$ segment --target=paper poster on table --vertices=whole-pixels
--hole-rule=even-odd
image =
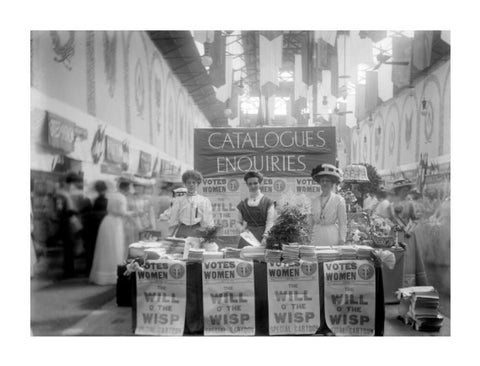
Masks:
[[[250,261],[246,261],[238,259],[205,260],[202,265],[203,289],[204,329],[204,335],[218,335],[223,336],[232,335],[236,336],[243,335],[255,335],[255,309],[254,278],[253,263]]]
[[[331,331],[336,335],[354,336],[353,335],[373,336],[375,331],[375,268],[371,262],[364,260],[343,260],[341,261],[324,262],[325,296],[325,316],[327,324]]]
[[[320,308],[318,274],[318,266],[317,262],[300,261],[300,263],[293,264],[279,263],[268,263],[267,267],[268,289],[269,329],[269,335],[302,334],[315,334],[320,326]]]
[[[179,336],[183,335],[185,320],[186,298],[186,262],[170,260],[147,261],[144,266],[144,271],[136,271],[137,287],[137,317],[135,334],[146,335],[158,335]]]

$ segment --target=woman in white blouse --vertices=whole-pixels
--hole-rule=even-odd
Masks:
[[[212,206],[209,199],[197,193],[198,186],[202,183],[203,178],[200,172],[193,170],[186,170],[182,176],[182,180],[187,190],[187,195],[180,197],[174,201],[171,211],[169,222],[169,230],[171,236],[182,237],[196,237],[200,234],[196,231],[200,228],[210,227],[214,225]]]
[[[344,198],[334,192],[334,187],[341,181],[341,170],[330,164],[320,164],[312,170],[311,176],[313,180],[321,186],[321,194],[312,201],[312,224],[313,226],[311,240],[311,244],[317,246],[333,246],[345,244],[346,233],[347,229],[347,221],[346,206]]]

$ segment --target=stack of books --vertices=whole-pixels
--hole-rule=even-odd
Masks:
[[[413,287],[401,288],[397,291],[397,296],[400,301],[399,306],[399,317],[407,324],[409,324],[418,331],[438,331],[442,326],[444,317],[439,313],[439,293],[431,286],[417,286]]]
[[[301,259],[307,261],[317,261],[317,258],[315,252],[315,247],[311,245],[301,245],[299,249],[299,254]]]
[[[265,255],[265,249],[261,247],[254,247],[248,246],[241,249],[240,259],[250,260],[263,261],[264,261]]]
[[[371,247],[366,245],[354,245],[354,246],[356,249],[357,255],[357,259],[371,259],[372,254],[374,250],[375,249]]]
[[[339,251],[335,249],[331,249],[331,247],[315,247],[315,252],[317,259],[318,262],[324,262],[328,261],[339,260],[341,255]]]
[[[357,250],[351,245],[341,245],[343,246],[339,246],[338,249],[340,253],[340,259],[343,260],[355,260],[357,256]]]
[[[281,262],[282,254],[283,253],[282,250],[274,250],[266,249],[264,254],[265,262],[271,262],[275,263],[277,262]]]
[[[224,257],[224,253],[222,252],[209,252],[205,251],[203,255],[203,259],[204,261],[208,260],[219,259],[223,259]]]
[[[227,247],[223,249],[224,257],[225,258],[240,258],[241,250],[242,249],[236,248]]]
[[[190,262],[202,262],[205,251],[205,249],[200,249],[190,248],[188,252],[187,259]]]
[[[299,245],[297,244],[290,244],[284,245],[286,244],[282,245],[283,253],[283,260],[288,263],[298,262],[299,260]]]

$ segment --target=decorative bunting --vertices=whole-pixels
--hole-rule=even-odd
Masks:
[[[367,112],[372,112],[376,107],[378,103],[378,75],[376,71],[367,71],[366,74],[365,98],[365,108]]]
[[[215,31],[214,41],[211,47],[210,54],[212,58],[212,64],[209,71],[210,76],[212,83],[212,85],[218,88],[225,84],[226,54],[226,39],[221,31]]]
[[[409,65],[393,65],[392,70],[392,81],[394,85],[397,89],[410,85],[411,77],[411,69],[410,62],[411,64],[412,44],[412,39],[407,37],[392,37],[392,56],[393,62],[409,62]]]
[[[430,66],[431,62],[433,34],[433,31],[415,31],[412,46],[412,62],[414,67],[419,71],[421,71]]]
[[[334,47],[335,47],[336,40],[337,36],[337,31],[315,31],[314,33],[315,41],[323,40],[327,43]]]
[[[357,84],[356,89],[356,100],[355,117],[360,121],[366,118],[366,111],[365,107],[366,103],[366,85],[362,84]]]
[[[281,31],[266,31],[264,32],[260,32],[259,39],[260,73],[260,85],[263,94],[269,97],[274,95],[279,85],[278,74],[282,64],[283,36]]]

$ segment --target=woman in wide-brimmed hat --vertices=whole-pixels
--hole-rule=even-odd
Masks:
[[[340,195],[334,192],[335,185],[339,184],[341,180],[341,170],[330,164],[320,164],[313,169],[311,175],[313,180],[321,186],[322,193],[312,201],[312,230],[311,245],[324,246],[340,245],[345,243],[347,224],[346,204],[344,198]]]

